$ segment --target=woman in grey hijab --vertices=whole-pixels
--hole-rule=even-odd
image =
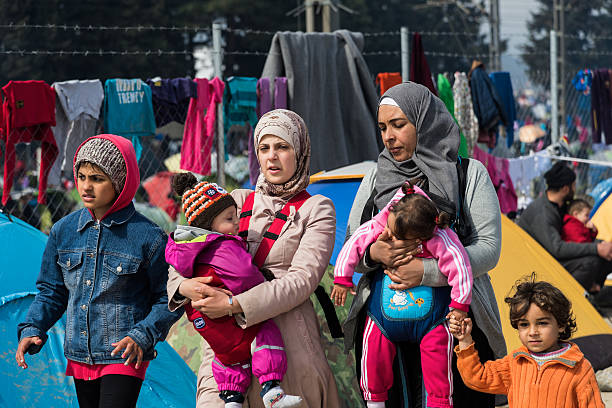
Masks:
[[[463,159],[464,163],[458,166],[459,129],[441,100],[433,95],[425,86],[409,82],[390,88],[381,98],[377,115],[380,132],[385,147],[379,156],[376,168],[365,176],[355,198],[349,219],[348,235],[373,214],[372,205],[379,209],[388,203],[394,193],[408,179],[424,189],[440,209],[456,217],[462,230],[458,231],[469,257],[474,277],[474,284],[470,314],[477,327],[480,358],[484,360],[503,357],[506,352],[497,305],[488,273],[497,263],[501,249],[501,218],[497,196],[484,166],[479,161]],[[440,273],[436,259],[412,258],[420,249],[417,242],[394,241],[383,235],[370,247],[357,270],[363,274],[344,328],[346,350],[355,347],[358,362],[361,352],[361,339],[356,337],[362,332],[372,273],[381,269],[396,283],[392,288],[400,290],[420,285],[435,287],[449,286],[445,276]],[[418,344],[399,344],[397,357],[394,366],[394,384],[389,393],[386,407],[421,407],[425,399],[421,378]],[[495,398],[469,389],[463,384],[454,364],[454,407],[494,407]],[[465,174],[465,190],[460,189],[459,176]]]

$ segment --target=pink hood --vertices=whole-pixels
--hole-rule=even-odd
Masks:
[[[73,166],[79,151],[86,142],[93,138],[101,138],[109,140],[118,148],[122,155],[127,168],[125,184],[122,190],[112,206],[100,219],[101,220],[107,216],[127,206],[133,199],[140,184],[140,177],[136,155],[133,145],[129,140],[121,136],[110,134],[102,134],[88,138],[80,145],[75,153],[73,160]],[[77,174],[74,174],[75,182],[77,186]],[[95,218],[94,214],[89,210],[93,217]]]

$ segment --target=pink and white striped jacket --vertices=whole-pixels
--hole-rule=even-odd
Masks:
[[[451,287],[451,308],[468,311],[472,293],[473,279],[471,268],[468,256],[456,233],[450,228],[441,229],[436,226],[433,237],[423,243],[423,251],[418,257],[437,259],[440,271],[448,278],[448,282]],[[389,203],[371,220],[361,225],[344,245],[337,258],[334,270],[334,283],[348,287],[353,287],[352,277],[355,269],[369,245],[375,241],[384,230],[386,225],[390,206],[405,195],[400,188]],[[417,193],[427,197],[423,190],[415,186],[414,188]]]

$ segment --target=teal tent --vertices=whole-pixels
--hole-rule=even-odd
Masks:
[[[63,354],[63,346],[65,327],[65,317],[59,320],[49,331],[49,339],[40,352],[35,356],[26,355],[29,367],[26,371],[18,367],[15,361],[15,353],[17,346],[16,325],[23,320],[36,293],[35,282],[39,272],[42,256],[47,240],[47,236],[21,220],[0,213],[0,265],[0,282],[0,377],[0,407],[78,407],[72,377],[65,377],[66,360]],[[143,384],[137,406],[142,407],[180,407],[193,406],[195,402],[196,386],[196,377],[189,367],[167,342],[162,342],[157,345],[157,358],[151,362]]]

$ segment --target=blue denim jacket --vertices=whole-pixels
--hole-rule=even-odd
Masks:
[[[111,351],[115,348],[111,345],[128,335],[143,349],[145,361],[155,358],[154,347],[157,341],[164,340],[171,326],[181,315],[183,311],[173,312],[168,311],[166,289],[168,269],[164,253],[167,237],[161,229],[135,211],[135,206],[131,203],[124,208],[97,222],[87,209],[77,211],[63,218],[52,227],[44,254],[40,273],[36,284],[39,291],[30,307],[24,322],[18,324],[18,337],[40,336],[44,343],[47,339],[46,331],[67,311],[67,316],[64,349],[65,356],[70,360],[90,364],[108,364],[122,362],[121,352],[112,358]]]

